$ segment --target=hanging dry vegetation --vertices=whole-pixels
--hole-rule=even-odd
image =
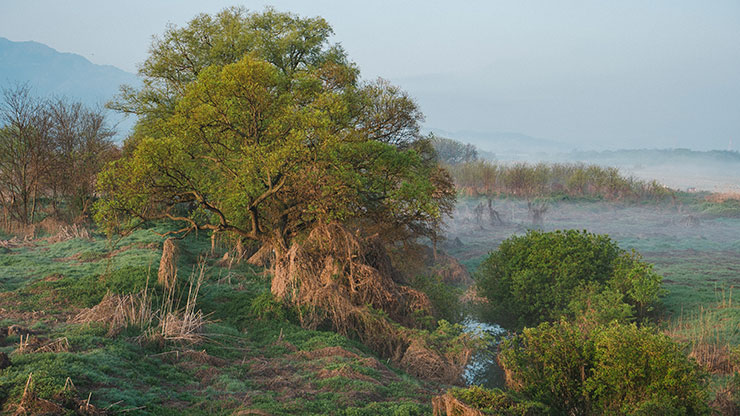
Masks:
[[[337,223],[317,226],[303,241],[294,243],[285,255],[276,262],[272,284],[273,295],[296,305],[301,313],[300,317],[302,325],[314,329],[328,323],[333,329],[342,334],[356,337],[381,355],[390,359],[410,373],[423,378],[450,383],[459,383],[463,368],[472,352],[463,335],[457,340],[461,343],[459,349],[442,351],[431,344],[420,331],[412,329],[419,326],[415,319],[421,314],[431,314],[431,303],[425,294],[394,280],[393,268],[383,246],[377,238],[364,239]]]

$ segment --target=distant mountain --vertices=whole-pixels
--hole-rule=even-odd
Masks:
[[[140,81],[136,75],[109,65],[97,65],[77,54],[59,52],[43,44],[30,41],[16,42],[0,37],[0,88],[28,82],[37,96],[57,95],[80,101],[89,106],[102,106],[116,94],[121,84],[138,85]],[[125,134],[134,121],[129,117],[118,128],[120,134]],[[112,123],[118,123],[122,117],[117,114],[108,114]]]

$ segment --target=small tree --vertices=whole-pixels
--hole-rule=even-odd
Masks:
[[[48,139],[49,121],[42,109],[42,103],[32,96],[29,85],[22,85],[2,91],[2,102],[0,102],[0,203],[15,221],[25,225],[33,222],[38,208],[38,200],[42,191],[42,179],[45,175],[52,145]]]
[[[307,19],[269,9],[260,14],[232,8],[215,16],[199,15],[184,28],[171,28],[152,45],[152,52],[140,71],[145,80],[141,91],[125,90],[115,107],[141,115],[135,135],[126,142],[122,158],[112,163],[99,176],[99,188],[104,197],[97,205],[97,219],[111,229],[132,220],[169,220],[182,225],[171,233],[183,235],[196,229],[225,234],[261,245],[259,253],[269,253],[274,271],[270,289],[275,297],[298,306],[301,324],[311,328],[329,324],[338,332],[353,336],[410,371],[429,372],[428,362],[417,358],[434,357],[447,369],[432,376],[458,379],[469,352],[467,347],[451,353],[428,353],[419,336],[408,328],[420,325],[415,317],[431,309],[428,297],[396,280],[384,247],[428,236],[434,243],[442,216],[454,208],[455,190],[445,170],[439,166],[428,141],[417,138],[421,113],[407,94],[383,80],[361,82],[357,70],[340,48],[327,42],[332,30],[322,18]]]
[[[621,250],[607,235],[597,235],[583,231],[568,230],[551,232],[529,231],[525,236],[508,238],[479,267],[476,277],[479,292],[488,299],[492,318],[512,329],[519,329],[527,325],[536,325],[544,321],[552,321],[578,310],[586,310],[590,307],[606,304],[597,298],[584,298],[584,294],[598,295],[608,290],[616,293],[610,299],[624,299],[622,305],[636,309],[640,316],[644,316],[656,301],[660,290],[661,277],[652,271],[652,266],[641,261],[639,255]],[[623,316],[624,308],[612,305],[618,309],[612,312],[597,315],[604,316]],[[574,301],[581,303],[581,307],[572,305]]]

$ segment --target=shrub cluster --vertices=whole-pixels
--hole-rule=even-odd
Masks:
[[[643,317],[653,308],[661,291],[661,277],[654,272],[651,265],[642,261],[638,253],[622,250],[608,236],[573,230],[546,232],[532,230],[523,236],[514,236],[504,241],[480,266],[475,276],[479,293],[490,301],[488,309],[494,320],[513,330],[535,325],[545,321],[554,321],[563,316],[599,323],[606,323],[615,319],[623,322],[638,317]]]
[[[544,323],[535,328],[526,328],[521,334],[502,343],[499,361],[506,374],[507,384],[513,391],[527,399],[540,402],[552,409],[554,414],[585,415],[698,415],[709,414],[707,390],[703,374],[696,363],[687,357],[680,346],[667,336],[647,327],[638,327],[634,324],[623,325],[615,322],[589,329],[564,321]]]
[[[623,200],[661,200],[671,195],[673,191],[656,181],[645,181],[621,175],[618,168],[579,164],[540,163],[536,164],[518,163],[508,165],[478,160],[464,163],[446,165],[457,187],[470,195],[512,195],[520,197],[539,197],[560,196],[594,198],[618,201]]]

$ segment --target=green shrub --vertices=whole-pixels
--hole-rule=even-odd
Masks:
[[[465,389],[456,388],[449,391],[451,395],[465,404],[486,414],[491,414],[505,416],[537,416],[551,414],[550,408],[541,403],[520,398],[511,393],[496,389],[489,390],[478,386],[473,386]]]
[[[568,414],[585,414],[580,411],[589,409],[588,395],[583,386],[584,380],[592,365],[593,353],[585,335],[578,326],[563,321],[555,324],[545,323],[536,328],[525,328],[522,334],[502,342],[498,360],[505,373],[507,385],[513,390],[532,400],[544,403],[559,411]]]
[[[605,288],[599,284],[588,284],[583,287],[581,291],[577,291],[568,305],[567,314],[575,321],[584,325],[592,325],[605,324],[615,321],[621,323],[628,323],[634,315],[634,308],[625,302],[625,296],[618,291],[611,288]]]
[[[502,343],[499,361],[505,371],[508,387],[526,398],[544,403],[560,414],[587,415],[661,415],[697,415],[710,414],[707,404],[708,392],[703,374],[697,365],[684,354],[680,346],[666,336],[646,327],[639,328],[634,324],[625,325],[614,323],[589,329],[563,321],[555,323],[544,323],[536,328],[527,328],[519,335]]]
[[[651,328],[639,328],[633,325],[612,325],[601,328],[592,334],[594,361],[593,370],[585,385],[593,400],[594,407],[604,414],[660,414],[648,413],[647,409],[679,410],[676,414],[695,414],[706,412],[707,391],[702,388],[703,377],[696,363],[688,359],[679,345],[666,335],[654,332]]]
[[[249,309],[249,315],[260,320],[275,320],[282,321],[287,318],[286,310],[284,305],[276,299],[272,293],[268,291],[261,294],[252,299]]]
[[[702,214],[707,217],[712,218],[740,218],[740,200],[729,199],[721,202],[704,202],[701,206]]]
[[[452,322],[459,322],[461,317],[462,308],[461,310],[460,296],[463,294],[461,289],[445,283],[442,277],[437,275],[430,276],[417,276],[412,283],[412,287],[426,294],[432,304],[434,316],[437,320],[442,319]]]
[[[631,306],[642,316],[651,309],[659,294],[661,277],[652,271],[652,266],[643,262],[637,253],[628,253],[621,249],[608,236],[573,230],[545,232],[531,230],[525,236],[514,236],[504,241],[479,267],[475,276],[480,294],[489,299],[489,311],[493,319],[511,329],[520,329],[527,325],[536,325],[544,321],[554,321],[565,315],[589,310],[572,302],[603,305],[620,300],[618,295],[622,295],[622,303],[610,305],[611,311],[598,311],[598,315],[613,315],[618,319],[622,319]],[[592,299],[583,299],[587,294],[592,294]],[[609,289],[615,293],[601,295]]]

